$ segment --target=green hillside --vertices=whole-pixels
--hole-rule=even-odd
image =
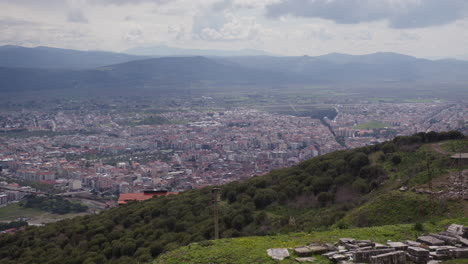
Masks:
[[[455,202],[440,198],[436,203],[430,203],[428,195],[396,191],[400,186],[417,187],[425,186],[430,178],[440,178],[457,170],[442,147],[434,147],[435,143],[447,144],[444,140],[458,140],[456,145],[468,143],[459,132],[436,133],[430,132],[408,137],[399,137],[390,142],[351,150],[334,152],[305,161],[294,167],[273,171],[265,175],[252,178],[244,182],[234,182],[221,187],[220,220],[220,238],[273,235],[294,232],[310,232],[335,228],[407,223],[433,219],[467,217],[467,202]],[[148,263],[161,254],[191,243],[213,239],[213,209],[211,203],[211,187],[181,193],[177,196],[162,197],[139,203],[132,203],[94,215],[83,216],[40,227],[31,227],[17,234],[0,236],[0,263]],[[416,203],[418,210],[411,210]],[[428,174],[427,163],[430,169]]]
[[[416,231],[413,224],[404,224],[400,225],[391,225],[375,227],[344,229],[335,229],[328,231],[323,231],[307,233],[294,233],[282,235],[255,237],[234,238],[199,242],[188,245],[162,255],[155,260],[152,264],[178,264],[201,263],[237,263],[241,264],[258,263],[296,263],[294,254],[289,258],[279,262],[273,260],[266,254],[266,250],[270,248],[277,248],[282,247],[289,248],[306,245],[313,243],[335,243],[339,238],[346,237],[350,237],[363,240],[371,239],[376,242],[380,243],[384,243],[388,240],[396,241],[413,240],[419,235],[421,235],[421,231]],[[436,232],[446,229],[448,225],[453,223],[468,224],[468,218],[460,218],[441,221],[433,223],[427,223],[423,225],[424,232]],[[326,264],[332,263],[324,257],[317,256],[317,261],[313,263]]]

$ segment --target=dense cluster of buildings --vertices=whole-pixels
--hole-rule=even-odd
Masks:
[[[386,140],[398,135],[407,135],[417,132],[436,131],[456,129],[464,131],[468,122],[468,109],[466,105],[442,103],[417,103],[395,104],[380,103],[373,104],[335,105],[338,115],[333,120],[275,114],[249,109],[206,111],[184,111],[170,112],[158,115],[169,122],[142,125],[141,121],[151,114],[90,110],[46,112],[28,111],[2,113],[0,119],[0,164],[3,168],[2,177],[12,179],[47,183],[64,192],[89,191],[105,193],[136,193],[151,189],[178,191],[218,184],[262,174],[275,169],[289,166],[318,155],[349,147],[362,146]],[[365,129],[362,124],[377,122],[386,126]],[[19,135],[25,130],[29,133],[48,132],[44,134]],[[5,194],[9,197],[14,195],[0,193],[0,204]]]
[[[91,128],[94,133],[79,133],[61,134],[60,131],[70,131],[87,128],[90,121],[85,115],[80,121],[74,113],[70,119],[77,123],[68,122],[62,113],[45,124],[54,123],[56,134],[49,136],[15,137],[0,137],[0,161],[4,168],[8,168],[9,177],[30,181],[38,181],[52,184],[65,191],[89,190],[125,193],[157,188],[172,190],[182,190],[223,183],[265,173],[273,169],[294,165],[303,160],[341,148],[330,130],[318,120],[307,117],[299,117],[273,114],[249,109],[237,109],[232,111],[212,112],[175,112],[163,114],[172,123],[157,125],[122,125],[122,118],[117,115],[102,115],[104,119],[98,119],[99,115],[93,115]],[[3,129],[20,128],[13,125]],[[47,127],[33,127],[37,130]],[[147,157],[144,161],[140,160],[142,156]],[[71,127],[65,125],[69,123],[74,123]]]
[[[352,148],[385,141],[401,135],[409,135],[421,132],[458,130],[464,132],[468,132],[468,105],[451,103],[434,102],[432,103],[386,103],[364,104],[356,104],[336,105],[336,109],[339,114],[332,120],[327,120],[336,135],[344,138],[347,147]]]

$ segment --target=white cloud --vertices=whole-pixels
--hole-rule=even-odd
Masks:
[[[0,44],[40,45],[80,49],[125,50],[134,46],[147,46],[165,43],[170,46],[190,48],[231,49],[254,48],[287,55],[317,55],[332,52],[360,54],[381,51],[392,51],[419,56],[436,57],[453,56],[459,54],[468,54],[468,19],[463,17],[463,8],[455,12],[453,7],[462,0],[348,0],[342,5],[347,7],[342,18],[337,11],[315,15],[311,11],[312,2],[316,4],[324,0],[182,0],[0,0]],[[425,8],[418,9],[413,6],[434,6],[437,1],[437,12],[430,12]],[[359,10],[358,6],[348,6],[352,3],[366,3],[366,8]],[[336,3],[323,9],[327,11],[337,7]],[[330,3],[344,0],[325,0]],[[285,7],[279,11],[272,7]],[[385,10],[391,5],[393,11]],[[399,16],[391,15],[398,11]],[[271,16],[280,18],[271,20]],[[414,17],[418,19],[406,19]]]

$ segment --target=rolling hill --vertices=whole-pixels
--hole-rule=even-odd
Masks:
[[[220,233],[222,238],[245,236],[265,236],[292,232],[330,229],[420,222],[438,219],[468,217],[467,201],[442,199],[431,205],[429,195],[410,191],[403,192],[398,190],[402,185],[411,189],[425,187],[429,179],[426,165],[430,156],[434,178],[438,179],[457,169],[445,154],[437,152],[431,145],[442,140],[457,140],[457,145],[468,146],[464,136],[456,132],[418,134],[411,137],[397,137],[392,141],[368,147],[330,153],[301,163],[293,167],[274,171],[262,176],[257,176],[242,182],[234,182],[223,186],[220,205]],[[211,187],[183,192],[178,195],[156,198],[143,202],[135,202],[94,215],[79,217],[40,227],[31,227],[15,234],[0,236],[0,263],[128,263],[149,262],[162,253],[167,252],[188,244],[214,238],[211,199]]]

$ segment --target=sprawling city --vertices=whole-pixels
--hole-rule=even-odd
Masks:
[[[48,185],[58,192],[70,195],[87,193],[89,197],[116,197],[122,193],[136,193],[154,189],[178,192],[250,178],[255,175],[262,175],[272,170],[291,166],[316,156],[340,150],[380,143],[398,136],[407,136],[421,132],[458,130],[467,132],[468,118],[468,105],[461,103],[434,101],[430,102],[337,104],[327,106],[335,110],[334,117],[317,118],[295,114],[293,105],[289,115],[263,111],[245,107],[211,110],[187,109],[156,114],[141,109],[131,113],[106,108],[97,106],[90,109],[83,108],[74,110],[44,110],[28,109],[3,111],[1,116],[0,159],[2,169],[3,187],[8,189],[0,194],[2,204],[16,202],[25,196],[23,190],[32,186],[18,186],[17,182],[34,182]],[[114,199],[108,199],[111,206]]]

